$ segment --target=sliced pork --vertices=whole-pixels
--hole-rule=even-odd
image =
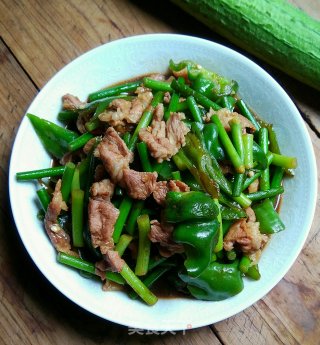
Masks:
[[[225,108],[219,109],[218,111],[214,111],[211,107],[210,111],[206,114],[205,119],[206,122],[210,122],[212,115],[217,114],[227,132],[231,130],[229,123],[230,120],[234,118],[238,118],[241,124],[243,129],[248,129],[250,133],[251,132],[255,132],[255,127],[252,123],[252,122],[242,115],[236,112],[231,112],[229,109]]]
[[[180,253],[184,252],[184,248],[182,244],[175,243],[172,239],[173,226],[168,224],[162,224],[157,220],[151,220],[151,227],[150,231],[149,236],[150,241],[154,243],[159,243],[160,247],[159,248],[160,256],[167,257],[171,256],[176,253]]]
[[[137,96],[131,101],[119,98],[112,101],[109,106],[104,112],[99,115],[99,120],[104,122],[108,122],[112,126],[124,125],[127,123],[138,123],[143,113],[150,104],[152,100],[153,96],[152,91],[145,89],[141,92],[142,90],[138,88]]]
[[[224,238],[224,250],[228,251],[232,250],[236,246],[240,247],[241,251],[245,253],[252,254],[264,247],[268,240],[268,236],[260,233],[259,228],[259,222],[256,222],[256,218],[253,210],[249,206],[246,210],[248,218],[239,220],[232,225]]]
[[[156,171],[152,173],[150,172],[139,172],[134,170],[128,169],[123,169],[123,176],[122,185],[125,187],[128,194],[131,198],[136,199],[144,200],[153,193],[156,185],[157,175]]]
[[[166,195],[168,191],[185,192],[191,191],[190,190],[189,186],[184,183],[184,182],[177,180],[171,180],[169,181],[161,181],[157,182],[155,188],[153,192],[153,196],[156,202],[161,205],[165,205],[165,201]]]
[[[95,155],[98,155],[102,162],[111,179],[114,183],[121,183],[123,176],[123,170],[129,168],[129,163],[133,162],[133,152],[129,151],[125,143],[114,129],[113,127],[109,127],[106,132],[106,133],[101,142],[97,147]]]
[[[90,189],[91,196],[96,198],[99,197],[102,199],[106,200],[110,200],[112,198],[114,191],[115,186],[109,179],[105,179],[98,182],[93,183]]]
[[[85,108],[87,104],[86,102],[82,102],[79,98],[71,94],[67,93],[62,98],[63,105],[63,109],[68,110],[80,110]]]
[[[139,138],[147,144],[150,154],[160,163],[164,160],[168,160],[179,151],[180,148],[185,145],[185,135],[189,132],[189,128],[182,121],[185,117],[183,113],[171,113],[171,115],[167,122],[163,121],[164,109],[163,104],[159,104],[155,109],[151,126],[141,129],[139,133]]]
[[[56,184],[52,199],[48,206],[44,222],[46,231],[52,243],[57,250],[57,251],[66,253],[77,256],[77,255],[71,248],[71,244],[69,235],[65,231],[58,223],[58,217],[63,209],[65,211],[69,210],[64,200],[63,202],[61,191],[61,180],[60,178]]]
[[[102,254],[107,263],[111,270],[119,272],[123,268],[124,262],[119,256],[118,252],[114,251],[114,243],[113,238],[114,226],[119,215],[119,210],[112,205],[111,201],[100,198],[90,198],[88,207],[89,223],[89,229],[90,229],[92,245],[96,248],[99,247]]]
[[[110,180],[106,179],[92,184],[90,191],[91,197],[89,198],[88,211],[88,220],[92,243],[93,247],[97,248],[99,247],[102,254],[110,269],[118,272],[122,269],[124,262],[116,251],[114,251],[114,243],[113,238],[114,226],[119,215],[119,211],[110,201],[114,191],[114,185]],[[101,267],[97,267],[101,272]]]

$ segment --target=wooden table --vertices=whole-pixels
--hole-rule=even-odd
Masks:
[[[102,0],[87,1],[83,0],[60,1],[30,0],[0,0],[0,105],[0,258],[0,344],[125,344],[129,343],[180,344],[286,344],[320,344],[320,339],[320,267],[319,263],[320,205],[318,200],[316,215],[310,233],[302,251],[294,265],[277,286],[261,300],[246,310],[226,320],[210,326],[184,332],[147,335],[131,334],[127,328],[102,320],[76,306],[51,286],[34,265],[19,239],[10,211],[7,182],[10,151],[19,123],[31,101],[48,80],[63,66],[81,54],[99,45],[122,37],[153,32],[170,32],[186,34],[207,38],[241,51],[166,1],[160,1],[155,5],[152,1]],[[298,82],[258,60],[252,58],[268,71],[285,88],[297,105],[310,133],[317,157],[318,169],[320,164],[320,93]],[[315,17],[320,18],[320,0],[294,0],[293,2]]]

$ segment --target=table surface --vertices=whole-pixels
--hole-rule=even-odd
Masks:
[[[186,34],[202,37],[221,43],[247,55],[268,71],[284,88],[295,102],[308,129],[313,143],[319,170],[320,160],[320,93],[300,83],[242,51],[189,16],[183,13],[168,1],[157,2],[156,7],[151,1],[103,0],[88,1],[84,0],[58,1],[24,0],[0,0],[0,102],[1,106],[0,121],[0,297],[0,344],[119,344],[136,343],[169,344],[257,344],[319,344],[320,332],[320,267],[319,262],[320,206],[318,198],[315,219],[304,247],[295,263],[278,285],[262,299],[242,312],[224,321],[205,327],[184,332],[147,335],[100,319],[78,307],[58,292],[42,275],[34,265],[19,239],[10,211],[7,182],[9,160],[12,144],[21,119],[30,103],[47,81],[62,67],[81,54],[104,43],[123,37],[146,33],[165,32]],[[315,18],[320,19],[320,0],[291,0]]]

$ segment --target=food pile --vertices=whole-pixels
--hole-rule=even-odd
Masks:
[[[48,236],[57,252],[57,262],[71,266],[102,280],[104,289],[108,290],[123,286],[132,298],[139,297],[151,306],[156,302],[158,297],[150,290],[161,281],[171,289],[198,299],[217,301],[234,296],[243,290],[243,276],[253,279],[260,279],[258,263],[263,249],[270,239],[270,235],[285,229],[277,211],[280,195],[285,191],[282,182],[284,175],[291,175],[297,160],[281,154],[273,126],[255,116],[238,94],[238,84],[188,60],[177,63],[170,61],[168,74],[151,74],[92,93],[85,103],[69,93],[62,97],[62,109],[57,118],[66,125],[60,126],[31,114],[27,114],[40,140],[53,159],[53,167],[17,173],[17,180],[39,180],[41,187],[37,192],[42,208],[39,214]]]

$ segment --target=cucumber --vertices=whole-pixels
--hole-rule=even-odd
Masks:
[[[291,76],[315,88],[320,91],[320,23],[284,0],[261,0],[257,1],[249,0],[171,0],[184,10],[227,39],[261,59],[285,72]]]

